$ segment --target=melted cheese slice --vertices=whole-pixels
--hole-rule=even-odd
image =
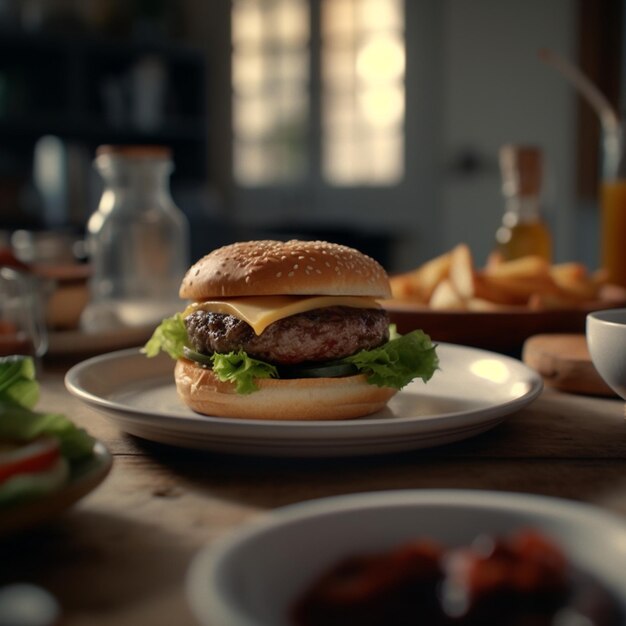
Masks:
[[[248,323],[257,335],[261,334],[271,323],[287,317],[315,309],[334,306],[345,306],[359,308],[381,308],[380,304],[371,297],[350,296],[252,296],[225,300],[213,300],[195,303],[188,306],[183,313],[183,318],[199,310],[231,315]]]

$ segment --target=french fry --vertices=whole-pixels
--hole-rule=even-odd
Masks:
[[[456,290],[449,279],[443,279],[437,286],[433,292],[429,304],[430,308],[434,310],[464,310],[466,307],[465,302]]]
[[[490,254],[483,268],[476,268],[470,248],[465,244],[459,244],[451,250],[423,264],[414,270],[391,278],[392,289],[394,297],[425,305],[437,310],[499,311],[507,308],[524,306],[531,310],[553,310],[579,307],[587,303],[607,298],[607,273],[601,270],[591,273],[582,263],[572,262],[551,265],[542,257],[530,255],[513,260],[505,260],[496,252]],[[626,299],[626,291],[621,291],[621,299]]]
[[[418,292],[415,288],[409,274],[401,274],[390,277],[390,284],[393,298],[405,300],[406,299],[411,300],[425,304],[427,301],[420,297]]]
[[[497,251],[492,251],[488,256],[485,265],[485,270],[489,271],[494,268],[505,262],[503,255]]]
[[[555,283],[568,297],[582,301],[595,299],[598,295],[600,285],[590,276],[585,266],[579,263],[573,262],[556,264],[550,268],[550,273]]]
[[[494,312],[505,311],[509,309],[514,305],[500,303],[481,298],[472,298],[464,302],[468,311],[487,312]]]
[[[520,258],[495,264],[486,267],[484,273],[491,277],[514,279],[532,279],[545,278],[550,275],[550,266],[548,262],[539,256],[529,255]]]
[[[477,286],[476,276],[477,276],[472,255],[468,246],[464,244],[459,244],[450,252],[450,264],[449,275],[450,281],[455,291],[465,300],[476,296]]]
[[[451,253],[445,253],[426,262],[414,270],[391,278],[391,284],[393,296],[400,298],[411,298],[423,303],[429,303],[433,292],[440,282],[448,277]]]
[[[502,289],[485,279],[484,275],[476,271],[473,258],[468,246],[464,244],[460,244],[451,251],[450,280],[455,290],[463,300],[480,299],[507,305],[520,304],[520,299],[511,295],[506,289]]]
[[[482,278],[485,284],[485,292],[490,294],[488,299],[498,302],[513,304],[526,304],[531,296],[537,292],[549,294],[558,294],[559,290],[553,280],[549,276],[526,277],[510,278],[499,276],[484,275]]]

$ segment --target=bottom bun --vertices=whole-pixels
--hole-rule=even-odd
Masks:
[[[259,389],[251,394],[237,394],[232,383],[220,381],[210,369],[204,368],[186,359],[178,359],[175,369],[175,380],[178,393],[183,402],[196,412],[212,416],[270,420],[333,420],[357,418],[374,413],[382,409],[398,390],[368,384],[364,375],[336,378],[276,379],[260,379],[256,381]]]

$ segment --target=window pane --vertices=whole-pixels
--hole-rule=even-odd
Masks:
[[[405,69],[404,48],[401,37],[396,33],[374,35],[367,38],[359,48],[356,64],[359,79],[367,83],[394,81],[403,78]]]
[[[273,171],[273,162],[267,146],[261,143],[249,143],[239,142],[235,144],[234,155],[235,177],[239,180],[245,181],[248,185],[258,185],[269,182],[274,178]]]
[[[350,41],[354,39],[355,20],[356,20],[355,2],[352,0],[325,0],[322,12],[322,36],[333,38],[339,37],[344,38]]]
[[[271,26],[271,30],[273,38],[285,46],[298,47],[304,47],[308,41],[309,37],[308,7],[306,0],[277,0],[273,5],[270,18]]]
[[[355,101],[352,93],[343,93],[335,94],[331,93],[326,95],[323,102],[323,107],[325,112],[324,119],[324,129],[325,135],[334,135],[348,131],[352,132],[356,124],[357,117]]]
[[[353,136],[342,137],[342,136],[329,137],[324,145],[324,175],[328,182],[338,185],[345,185],[353,183],[360,175],[359,169],[360,163],[359,147]]]
[[[348,45],[334,45],[330,43],[324,47],[322,53],[322,73],[324,81],[324,86],[326,90],[353,90],[356,76],[356,59],[354,49]]]
[[[386,87],[376,87],[365,89],[359,93],[359,102],[362,118],[366,125],[370,127],[379,129],[387,127],[396,127],[403,122],[404,114],[404,91],[402,87],[398,86],[390,86]]]
[[[403,176],[404,162],[402,133],[405,111],[405,52],[403,32],[403,0],[322,0],[322,94],[322,170],[326,179],[334,185],[394,184]]]
[[[309,74],[309,17],[308,0],[237,0],[233,5],[232,19],[233,55],[232,64],[234,156],[235,178],[240,185],[253,185],[292,182],[305,175],[307,167],[307,129]]]
[[[294,85],[298,85],[300,89],[304,91],[308,78],[309,53],[305,50],[283,50],[272,57],[271,64],[273,77],[282,83]]]
[[[403,9],[401,0],[361,0],[362,7],[359,13],[359,26],[363,31],[390,30],[399,30],[403,29]]]
[[[262,41],[264,33],[263,26],[263,18],[261,6],[256,0],[234,0],[232,12],[232,41],[235,46],[241,45],[258,46]]]
[[[377,158],[368,160],[367,163],[368,168],[367,175],[374,184],[394,184],[400,181],[404,173],[403,154],[404,145],[402,133],[397,132],[395,133],[384,133],[372,135],[365,143],[364,152],[368,154],[376,154]]]
[[[259,139],[270,135],[274,124],[275,112],[271,102],[267,98],[259,97],[253,97],[249,98],[237,98],[234,102],[233,114],[235,127],[238,129],[238,133],[241,138],[252,139]]]
[[[267,67],[266,58],[261,54],[257,52],[248,53],[246,52],[235,52],[232,61],[232,83],[234,90],[240,93],[255,94],[264,88],[264,83],[268,81],[267,74]]]

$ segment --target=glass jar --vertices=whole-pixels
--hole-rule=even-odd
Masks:
[[[169,177],[173,169],[170,149],[159,146],[102,146],[96,151],[95,167],[105,183],[98,209],[89,220],[87,242],[92,268],[92,277],[90,282],[91,302],[83,316],[82,325],[88,329],[101,329],[105,327],[146,325],[156,323],[181,308],[177,290],[189,263],[189,226],[186,218],[173,202],[169,189]]]
[[[502,177],[502,189],[505,200],[505,206],[501,224],[496,233],[496,249],[505,261],[529,255],[540,256],[550,263],[552,258],[552,241],[550,231],[541,213],[541,188],[543,171],[542,154],[540,149],[532,146],[506,145],[500,149],[500,165]]]

